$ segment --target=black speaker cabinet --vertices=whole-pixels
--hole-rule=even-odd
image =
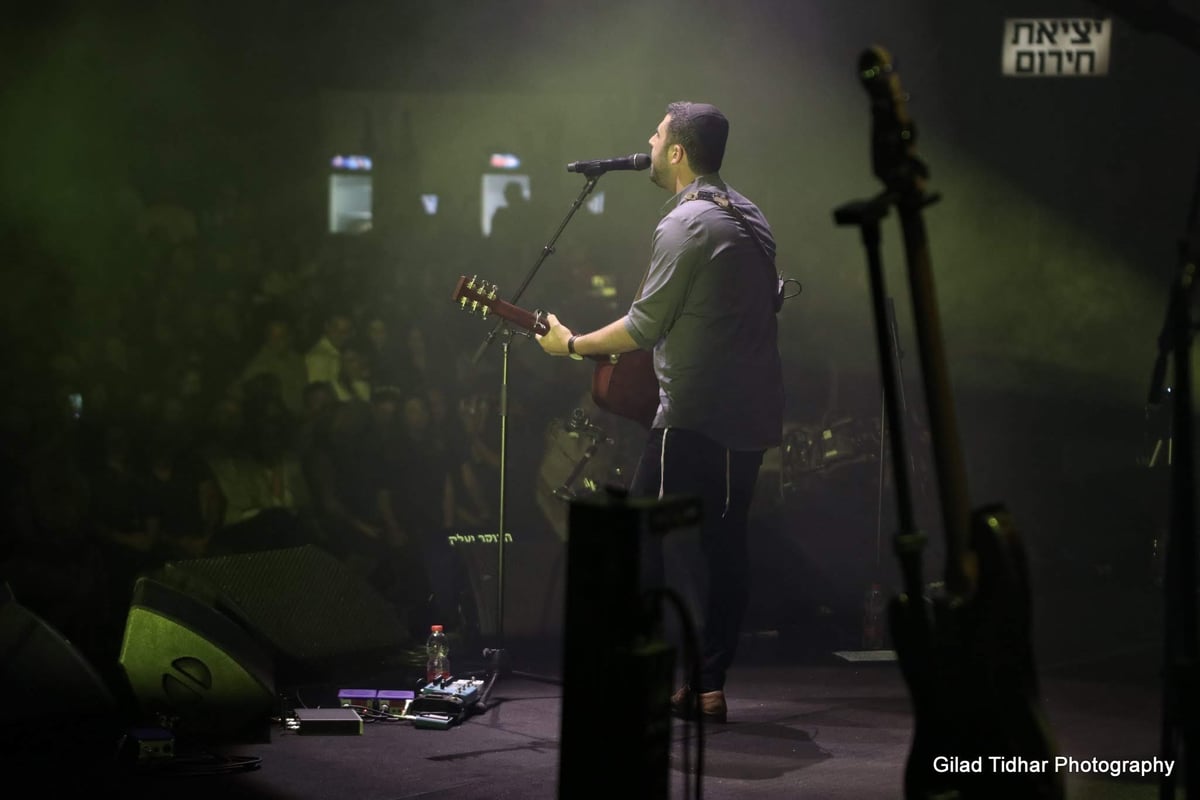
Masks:
[[[168,563],[159,576],[161,581],[201,597],[254,632],[275,652],[281,668],[289,665],[304,672],[335,672],[342,669],[365,671],[385,662],[409,642],[409,633],[395,606],[382,597],[363,576],[351,570],[339,559],[314,545],[301,546]]]
[[[647,537],[660,536],[670,530],[699,524],[700,503],[694,498],[632,499],[615,494],[573,501],[570,507],[564,635],[563,697],[560,744],[559,797],[623,796],[635,787],[639,798],[666,798],[669,788],[670,700],[676,655],[661,633],[661,614],[650,587],[643,587],[642,555]]]
[[[0,583],[0,681],[7,691],[4,702],[0,704],[0,755],[7,757],[69,752],[75,761],[108,755],[117,742],[121,723],[118,702],[98,672],[74,646],[42,618],[17,602],[6,584]]]
[[[338,559],[314,545],[292,547],[173,562],[137,581],[119,659],[139,704],[150,713],[177,717],[179,726],[197,735],[255,740],[254,725],[271,713],[278,688],[371,675],[396,667],[411,641],[394,607]]]
[[[269,739],[269,726],[275,700],[274,667],[272,656],[247,629],[199,598],[144,576],[135,583],[133,598],[127,620],[119,660],[138,705],[148,721],[159,721],[183,737],[206,741],[264,741]]]

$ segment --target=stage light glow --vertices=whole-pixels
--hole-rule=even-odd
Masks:
[[[344,156],[339,154],[334,156],[331,160],[331,165],[334,169],[353,171],[371,171],[373,164],[372,160],[369,156],[355,155],[346,155]]]

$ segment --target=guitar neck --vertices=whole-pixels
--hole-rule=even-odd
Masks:
[[[907,96],[901,87],[889,52],[877,45],[861,53],[858,73],[871,98],[873,171],[883,181],[900,217],[919,349],[940,498],[946,545],[946,588],[953,594],[963,595],[970,587],[975,568],[967,564],[971,509],[950,384],[922,209],[936,199],[924,191],[928,170],[915,151],[916,131],[907,109]]]
[[[458,302],[464,310],[475,312],[481,309],[484,315],[494,315],[524,330],[537,335],[544,335],[550,330],[542,313],[528,310],[498,298],[495,287],[464,276],[459,279],[452,296],[452,301]]]
[[[928,409],[933,455],[938,481],[946,548],[945,580],[947,589],[955,595],[968,591],[971,580],[966,562],[971,510],[966,474],[943,343],[939,312],[924,223],[921,213],[923,195],[916,193],[899,201],[898,208],[908,266],[908,275],[914,313],[914,323],[922,365],[923,385]]]
[[[540,313],[527,310],[502,300],[494,300],[490,306],[492,314],[501,318],[524,330],[537,335],[544,335],[549,331],[549,327]]]

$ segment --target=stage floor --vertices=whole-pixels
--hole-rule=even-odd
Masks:
[[[446,730],[422,729],[402,721],[367,722],[360,735],[300,735],[280,725],[273,728],[268,742],[219,748],[223,756],[257,760],[257,769],[218,775],[162,773],[123,777],[113,788],[126,797],[268,798],[282,800],[515,799],[557,798],[562,688],[552,675],[519,670],[496,681],[487,709]],[[706,726],[701,792],[707,798],[808,798],[860,800],[902,797],[902,776],[913,732],[909,696],[896,662],[850,663],[831,654],[798,662],[751,650],[729,679],[729,723]],[[1152,758],[1159,753],[1160,688],[1155,678],[1157,651],[1149,642],[1075,664],[1066,659],[1042,669],[1044,708],[1061,753],[1081,760]],[[1159,778],[1134,779],[1069,772],[1066,782],[1069,798],[1157,798]],[[696,796],[692,780],[685,783],[684,760],[695,770],[696,727],[674,722],[668,797]],[[313,688],[292,699],[314,705],[330,694]],[[615,714],[626,699],[614,688],[610,702]],[[629,798],[643,796],[630,785]]]

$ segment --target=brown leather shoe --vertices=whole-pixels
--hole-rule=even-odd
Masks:
[[[724,692],[720,690],[704,692],[698,694],[699,707],[704,722],[727,723],[727,706]],[[671,700],[672,713],[676,716],[685,719],[695,719],[695,705],[697,697],[688,686],[683,686],[672,695]]]

